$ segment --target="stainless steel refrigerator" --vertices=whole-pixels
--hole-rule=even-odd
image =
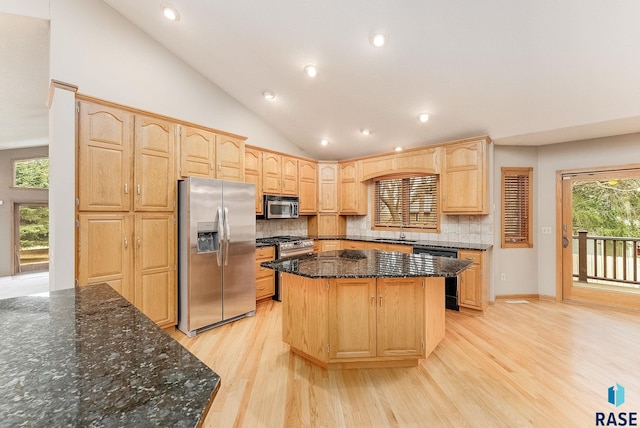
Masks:
[[[255,288],[255,188],[254,184],[195,177],[191,177],[178,182],[178,268],[178,328],[191,338],[200,331],[244,317],[254,315],[256,299]]]

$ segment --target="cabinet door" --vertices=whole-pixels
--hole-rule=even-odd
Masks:
[[[368,246],[366,242],[360,241],[349,241],[345,240],[341,242],[342,249],[347,250],[367,250]]]
[[[275,271],[271,269],[265,268],[259,265],[263,262],[273,260],[275,256],[275,247],[272,246],[268,247],[256,248],[256,300],[260,300],[260,299],[273,296],[275,293]]]
[[[244,163],[245,159],[244,152],[244,140],[234,137],[222,135],[216,135],[216,153],[217,167],[216,178],[235,181],[244,181]]]
[[[135,211],[173,211],[175,207],[176,182],[174,172],[175,128],[175,124],[158,118],[135,115]]]
[[[424,291],[422,278],[380,278],[377,283],[378,308],[377,313],[377,356],[420,356],[423,352],[424,324]]]
[[[299,210],[300,214],[313,214],[317,213],[317,163],[315,162],[301,160],[299,161],[300,189],[300,203]]]
[[[180,140],[181,162],[181,176],[185,177],[190,176],[208,177],[213,179],[214,175],[215,155],[215,135],[208,131],[193,127],[183,126],[181,130]]]
[[[129,211],[131,204],[131,175],[133,161],[132,157],[133,115],[127,112],[97,104],[81,101],[79,105],[78,132],[78,194],[80,211]]]
[[[281,160],[281,156],[277,154],[269,152],[263,152],[262,170],[263,190],[264,194],[280,194],[281,190],[281,175],[282,171]]]
[[[132,235],[133,223],[133,217],[129,214],[119,213],[103,214],[80,213],[79,218],[78,241],[78,251],[77,255],[78,265],[77,273],[80,286],[105,282],[107,283],[130,302],[134,303],[134,293],[133,278],[131,278],[133,257],[133,239]]]
[[[281,161],[282,168],[281,181],[281,194],[296,196],[299,194],[299,182],[298,159],[282,156]]]
[[[338,279],[330,281],[329,300],[329,330],[330,358],[363,358],[376,356],[376,280],[371,278],[361,279]]]
[[[340,174],[339,175],[340,182],[339,189],[339,213],[344,214],[348,214],[363,215],[367,214],[367,189],[366,184],[360,182],[358,176],[358,163],[354,161],[355,162],[341,163],[339,167]]]
[[[428,148],[409,152],[395,154],[395,164],[396,173],[402,172],[417,173],[430,173],[434,174],[439,172],[438,163],[438,157],[437,155],[439,148]]]
[[[337,197],[338,177],[337,163],[318,163],[318,177],[319,199],[318,213],[337,213],[338,209]]]
[[[175,227],[173,214],[163,213],[136,213],[135,218],[135,261],[136,271],[135,294],[135,305],[152,320],[162,327],[167,327],[176,324],[176,293],[175,279],[176,275],[175,242]]]
[[[473,260],[474,264],[464,271],[459,276],[459,305],[468,308],[483,310],[486,303],[483,298],[484,294],[482,268],[482,251],[459,250],[459,259]]]
[[[245,182],[253,183],[255,185],[256,207],[256,214],[263,214],[263,202],[262,179],[262,151],[250,148],[245,148]]]
[[[485,161],[486,153],[486,140],[458,143],[445,146],[444,151],[443,169],[441,177],[442,183],[442,211],[446,213],[464,213],[487,214],[488,210],[487,198],[488,194],[488,184]]]

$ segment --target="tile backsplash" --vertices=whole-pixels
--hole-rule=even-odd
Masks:
[[[406,239],[419,240],[425,240],[437,242],[453,242],[470,243],[493,244],[494,235],[493,215],[479,216],[457,216],[441,215],[441,232],[437,234],[405,231]],[[280,220],[256,220],[256,238],[284,235],[306,236],[308,232],[307,227],[307,216],[296,219]],[[370,216],[347,216],[347,234],[357,236],[398,238],[401,233],[397,231],[391,232],[370,230]]]

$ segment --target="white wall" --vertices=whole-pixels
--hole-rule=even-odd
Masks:
[[[207,126],[248,137],[247,143],[296,155],[306,155],[300,148],[216,86],[157,43],[101,0],[51,0],[51,78],[78,86],[80,93],[175,118]]]
[[[538,207],[537,214],[538,226],[537,241],[539,294],[549,296],[555,296],[556,251],[555,236],[557,232],[555,225],[556,205],[555,183],[556,171],[561,170],[584,168],[592,168],[640,163],[640,134],[628,134],[630,135],[617,136],[538,147],[538,173],[536,197]],[[541,227],[552,227],[552,235],[541,235],[540,231]]]
[[[537,227],[537,201],[534,194],[534,217],[533,221],[534,241],[534,248],[501,248],[501,167],[533,167],[534,192],[537,192],[538,161],[537,157],[538,151],[536,147],[495,146],[494,152],[493,185],[495,206],[494,227],[494,245],[493,249],[494,267],[493,273],[494,295],[529,294],[538,294],[538,274],[537,270],[539,239],[535,234]],[[505,280],[501,279],[502,274],[506,275]]]
[[[49,0],[0,0],[0,12],[33,17],[45,19],[49,19]]]

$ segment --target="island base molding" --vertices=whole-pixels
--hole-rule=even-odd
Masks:
[[[376,358],[375,360],[363,361],[354,361],[324,362],[300,350],[293,347],[289,347],[291,352],[316,364],[317,365],[327,369],[345,369],[390,368],[397,368],[414,367],[418,366],[420,359],[408,359],[404,358],[396,359],[392,359]]]

